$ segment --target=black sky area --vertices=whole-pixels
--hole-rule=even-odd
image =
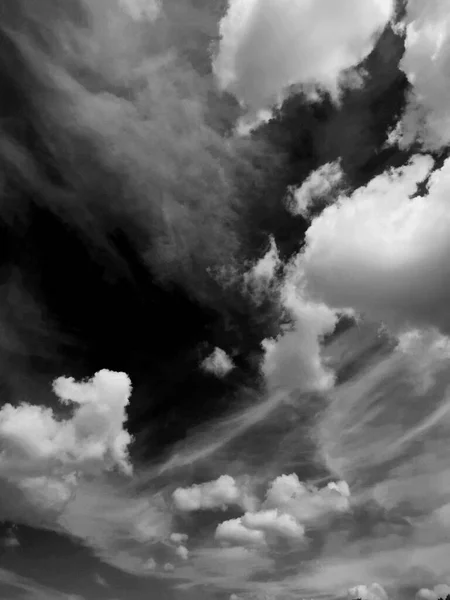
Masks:
[[[130,182],[130,171],[117,169],[93,131],[78,131],[65,123],[67,92],[51,87],[56,83],[46,70],[61,42],[51,37],[52,23],[46,28],[33,11],[24,15],[25,2],[1,0],[0,53],[0,279],[0,302],[2,402],[20,403],[34,380],[48,381],[47,403],[51,403],[51,380],[59,375],[87,378],[102,368],[127,372],[134,390],[129,410],[129,431],[136,436],[138,451],[151,458],[167,451],[191,429],[246,401],[246,393],[260,386],[261,340],[277,334],[281,317],[274,291],[256,311],[255,300],[244,291],[238,275],[232,285],[222,288],[210,272],[230,263],[233,253],[247,266],[265,254],[272,234],[285,261],[300,250],[308,222],[289,213],[284,202],[287,187],[300,185],[310,171],[339,157],[350,189],[364,184],[388,167],[405,163],[410,155],[382,147],[404,106],[407,82],[398,65],[404,48],[401,37],[388,28],[362,66],[368,73],[364,88],[346,90],[338,107],[324,94],[320,103],[311,104],[301,92],[294,90],[270,120],[235,146],[244,148],[245,160],[230,166],[224,193],[238,196],[231,219],[238,238],[234,246],[223,251],[212,229],[203,264],[203,247],[192,250],[191,265],[177,269],[178,254],[169,266],[160,260],[162,246],[158,208],[165,192],[163,176],[148,191],[148,203],[155,208],[145,220],[134,196],[142,190]],[[219,93],[212,84],[210,52],[217,35],[217,22],[226,4],[194,1],[185,7],[174,0],[167,3],[168,27],[149,44],[173,46],[180,65],[209,80],[200,96],[207,126],[223,139],[230,139],[232,128],[241,110],[231,96]],[[94,65],[64,63],[58,58],[72,81],[93,95],[104,93],[129,101],[130,87],[102,79]],[[217,345],[231,355],[237,367],[222,380],[201,370],[199,364]],[[216,174],[216,166],[188,177],[199,177],[196,200],[201,210],[209,202],[207,190]],[[182,155],[171,177],[177,183],[170,192],[184,212],[183,181],[188,170]],[[80,3],[70,1],[71,19],[80,24],[87,18]],[[35,2],[45,10],[62,11],[63,3]],[[177,237],[183,218],[173,221],[173,240]],[[195,14],[203,14],[207,5],[210,19],[196,20]],[[182,238],[180,254],[192,249]],[[211,222],[228,218],[212,212]],[[154,108],[160,125],[165,115]],[[39,48],[43,62],[29,48]],[[222,164],[219,149],[214,159]],[[145,157],[151,166],[154,155]]]

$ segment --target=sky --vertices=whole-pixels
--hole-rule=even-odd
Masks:
[[[445,0],[0,0],[0,597],[11,600],[437,600],[450,594],[450,316],[450,215],[446,206],[450,191],[450,10]]]

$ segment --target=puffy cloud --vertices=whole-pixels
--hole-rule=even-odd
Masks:
[[[361,600],[387,600],[388,596],[382,586],[376,583],[374,583],[369,586],[364,585],[360,585],[350,588],[348,592],[348,600],[354,600],[358,599]]]
[[[206,510],[223,509],[229,505],[239,505],[242,501],[242,493],[237,483],[234,478],[228,475],[222,475],[216,480],[197,485],[197,484],[187,488],[177,488],[173,493],[173,498],[175,505],[178,510],[189,512],[191,511]]]
[[[133,470],[128,459],[127,447],[132,438],[124,428],[126,417],[125,409],[128,403],[131,390],[130,380],[126,374],[103,370],[98,373],[88,382],[77,383],[71,378],[58,378],[54,384],[54,390],[62,404],[74,404],[74,412],[70,419],[62,420],[57,418],[52,409],[24,403],[18,406],[6,405],[0,410],[0,438],[4,449],[0,463],[0,475],[45,473],[53,469],[69,473],[75,470],[88,473],[96,473],[116,467],[128,474]]]
[[[439,584],[434,587],[433,590],[425,588],[419,590],[416,595],[416,600],[437,600],[441,598],[445,599],[450,593],[450,586],[445,584]]]
[[[320,489],[315,486],[301,482],[296,474],[291,475],[281,475],[272,482],[267,492],[265,506],[275,507],[293,516],[301,523],[311,523],[334,513],[348,511],[350,491],[345,481],[333,482]]]
[[[268,533],[271,533],[283,537],[295,539],[303,539],[305,532],[304,527],[298,523],[294,517],[289,514],[281,513],[276,509],[272,510],[265,510],[254,513],[246,513],[242,518],[242,523],[247,529],[258,530]]]
[[[230,0],[228,11],[220,25],[221,43],[214,64],[214,69],[221,87],[233,92],[241,101],[255,111],[276,102],[287,86],[298,83],[313,83],[327,88],[336,94],[341,73],[360,62],[373,46],[375,34],[385,26],[392,14],[393,4],[392,0],[322,0],[314,2],[307,0]]]
[[[173,572],[175,568],[173,564],[171,563],[165,563],[163,567],[164,571],[167,572]]]
[[[265,534],[262,530],[250,529],[243,524],[242,517],[225,521],[219,524],[216,529],[215,536],[217,540],[224,542],[230,543],[237,546],[255,546],[264,545],[266,542]]]
[[[221,349],[216,347],[212,353],[202,362],[202,367],[206,372],[210,372],[218,377],[223,377],[229,373],[234,367],[232,359]]]
[[[310,173],[306,179],[299,188],[290,190],[288,196],[287,204],[290,211],[295,215],[299,214],[307,217],[311,208],[318,201],[326,202],[329,201],[330,194],[337,192],[343,179],[344,175],[339,162],[331,162],[323,165],[316,170]]]
[[[170,541],[171,541],[176,544],[181,544],[185,543],[188,539],[189,536],[187,534],[177,533],[175,532],[170,535]]]
[[[189,557],[189,551],[186,547],[181,545],[182,546],[178,546],[175,552],[178,557],[183,560],[187,560]]]
[[[271,235],[270,240],[270,246],[264,257],[259,260],[254,266],[245,276],[246,283],[251,285],[269,283],[274,279],[277,269],[280,267],[281,263],[277,246],[273,237]]]
[[[263,343],[265,354],[262,370],[270,392],[300,392],[323,391],[330,388],[334,381],[334,376],[324,365],[322,361],[321,344],[323,337],[333,331],[337,322],[337,314],[325,305],[305,299],[303,292],[296,285],[294,268],[292,272],[288,274],[282,292],[282,304],[293,320],[276,339],[266,339]]]
[[[450,94],[450,16],[446,0],[436,0],[429,2],[418,0],[408,0],[405,23],[406,29],[405,52],[400,65],[412,85],[412,92],[406,112],[401,121],[399,132],[402,144],[407,145],[418,138],[427,149],[437,149],[450,143],[450,109],[446,100]]]
[[[116,468],[127,474],[132,472],[127,448],[132,438],[124,428],[126,417],[125,411],[131,391],[128,375],[104,370],[99,372],[88,382],[77,383],[71,378],[58,378],[54,384],[54,390],[61,404],[72,404],[73,409],[70,417],[59,418],[51,408],[23,403],[17,407],[7,403],[0,410],[0,441],[3,449],[0,459],[0,476],[3,480],[2,491],[2,501],[3,509],[9,518],[24,518],[21,512],[30,516],[37,513],[42,518],[54,518],[71,500],[77,488],[79,476],[85,474],[96,474]]]
[[[429,174],[434,164],[430,156],[417,155],[404,167],[382,174],[349,196],[342,196],[336,204],[327,208],[312,223],[306,234],[306,248],[299,262],[307,281],[307,290],[315,297],[336,308],[349,307],[374,319],[383,321],[394,330],[414,328],[435,327],[448,332],[450,324],[447,307],[450,296],[448,255],[450,250],[450,218],[448,210],[448,196],[450,189],[450,160],[445,161],[442,167]],[[418,185],[428,177],[428,192],[425,196],[415,195]]]

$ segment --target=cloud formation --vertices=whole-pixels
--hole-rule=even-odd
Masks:
[[[221,40],[214,67],[220,86],[234,93],[238,99],[254,111],[276,103],[290,84],[315,84],[337,95],[339,86],[339,78],[343,71],[357,64],[372,50],[375,36],[387,23],[392,13],[394,3],[390,0],[322,0],[315,2],[304,0],[230,0],[228,11],[220,26]]]
[[[323,391],[331,387],[334,380],[334,374],[323,364],[321,352],[321,342],[323,338],[334,330],[337,322],[337,316],[335,312],[322,303],[309,300],[296,278],[296,270],[294,264],[287,274],[281,292],[281,302],[292,323],[284,327],[276,339],[267,339],[262,342],[265,353],[262,369],[268,389],[271,394],[280,393]]]
[[[306,235],[306,247],[300,261],[307,283],[307,290],[316,298],[335,308],[350,308],[375,320],[383,321],[394,331],[417,327],[434,327],[445,333],[450,331],[447,309],[450,290],[447,284],[450,223],[447,208],[447,199],[450,187],[450,161],[445,161],[441,168],[432,171],[433,159],[426,155],[415,155],[406,166],[382,174],[349,196],[341,196],[334,205],[326,208],[312,223]],[[427,177],[427,189],[417,195],[418,187]]]
[[[289,191],[287,201],[287,205],[292,214],[308,217],[311,209],[318,203],[322,203],[326,204],[330,202],[331,196],[337,194],[343,181],[344,175],[339,162],[331,162],[323,165],[316,170],[310,173],[300,187]]]
[[[387,600],[388,598],[387,594],[383,588],[383,587],[376,583],[374,583],[368,586],[364,585],[359,585],[349,589],[348,594],[348,600],[354,600],[358,599],[361,600]]]
[[[450,17],[446,0],[436,0],[432,2],[423,2],[419,0],[407,0],[405,24],[406,30],[405,51],[400,66],[407,76],[412,88],[405,114],[402,119],[399,128],[401,143],[406,146],[417,140],[428,150],[437,150],[450,143],[450,111],[446,99],[450,93]]]
[[[242,491],[234,478],[228,475],[222,475],[217,480],[191,486],[187,488],[177,488],[173,493],[173,500],[175,505],[178,510],[187,512],[203,510],[211,510],[224,509],[230,505],[239,505],[242,501]]]
[[[203,361],[201,365],[204,370],[217,376],[218,377],[223,377],[229,373],[234,367],[232,359],[227,355],[225,351],[220,348],[216,347],[212,353]]]

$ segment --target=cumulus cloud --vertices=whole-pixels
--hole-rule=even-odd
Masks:
[[[128,446],[132,438],[124,428],[126,417],[125,409],[128,404],[131,391],[131,382],[126,374],[104,370],[99,372],[90,381],[78,383],[71,378],[63,377],[55,380],[53,389],[62,405],[73,405],[73,415],[67,419],[58,419],[52,409],[24,403],[18,406],[4,405],[0,411],[0,437],[3,449],[0,465],[0,473],[5,476],[12,474],[44,474],[50,471],[70,473],[76,471],[86,473],[95,473],[116,468],[127,474],[131,474],[132,469],[128,456]]]
[[[220,24],[221,42],[214,66],[220,86],[232,92],[251,109],[256,111],[276,102],[287,86],[298,83],[305,84],[313,83],[337,93],[341,73],[360,62],[373,47],[375,36],[387,23],[392,13],[393,4],[391,0],[324,0],[313,2],[302,0],[230,0],[227,13]]]
[[[408,145],[417,139],[428,149],[436,150],[450,142],[450,110],[446,99],[450,94],[450,18],[447,2],[443,0],[436,0],[432,2],[424,2],[420,0],[407,0],[405,25],[406,29],[405,51],[400,66],[407,76],[412,86],[412,91],[405,114],[401,120],[398,133],[402,145]]]
[[[277,509],[272,510],[265,510],[254,513],[246,513],[242,518],[242,524],[247,528],[253,530],[258,530],[276,535],[282,537],[294,539],[303,539],[305,532],[304,527],[298,523],[292,515],[284,513],[280,513]]]
[[[202,369],[207,372],[211,373],[219,377],[223,377],[229,373],[234,367],[234,363],[224,350],[216,347],[212,353],[202,362]]]
[[[351,196],[342,196],[336,204],[327,208],[312,223],[306,234],[306,247],[300,263],[307,280],[307,289],[316,298],[335,308],[349,307],[374,319],[383,321],[395,331],[413,328],[435,327],[445,333],[449,331],[448,304],[450,289],[447,284],[450,222],[447,207],[447,199],[450,187],[450,160],[446,161],[441,168],[431,172],[433,161],[428,155],[417,155],[404,167],[387,172],[375,178],[365,187],[359,188]],[[428,192],[423,195],[416,195],[417,185],[427,179]]]
[[[189,557],[189,551],[186,547],[181,545],[182,546],[178,546],[175,552],[178,557],[183,560],[187,560]]]
[[[330,201],[330,195],[337,192],[343,180],[344,175],[339,162],[331,162],[323,165],[316,170],[310,173],[306,179],[299,188],[289,190],[287,201],[287,205],[291,213],[308,217],[310,210],[318,201],[326,203]]]
[[[445,599],[450,593],[450,586],[446,584],[438,584],[432,589],[423,588],[418,591],[416,595],[416,600],[437,600],[441,598]]]
[[[17,406],[6,404],[0,410],[0,440],[2,447],[0,462],[0,476],[3,482],[2,490],[4,517],[24,519],[26,514],[30,518],[54,518],[72,499],[77,489],[80,476],[98,474],[115,468],[126,474],[131,474],[132,468],[128,455],[128,446],[132,438],[124,427],[131,388],[130,380],[126,374],[102,370],[89,381],[78,383],[71,378],[60,378],[55,381],[53,388],[61,404],[71,407],[71,415],[61,419],[51,408],[23,403]]]
[[[344,512],[349,509],[350,490],[346,482],[342,481],[336,482],[331,482],[326,486],[320,489],[313,485],[301,482],[296,474],[278,476],[269,486],[266,496],[265,506],[277,508],[296,518],[301,524],[309,524],[335,513]]]
[[[309,300],[295,281],[295,268],[288,274],[281,293],[281,301],[292,321],[276,339],[267,339],[262,342],[265,353],[262,369],[270,393],[279,392],[287,393],[294,392],[300,392],[323,391],[330,388],[334,381],[333,373],[323,364],[321,342],[324,336],[332,332],[337,324],[337,316],[335,312],[322,303]]]
[[[216,529],[215,536],[218,541],[226,542],[236,546],[257,546],[264,545],[266,541],[265,533],[260,530],[247,528],[242,522],[242,518],[235,518],[223,522],[218,525]]]
[[[185,543],[188,539],[189,536],[187,534],[177,533],[175,532],[170,535],[170,541],[171,541],[176,544],[181,544]]]
[[[193,511],[223,509],[230,505],[239,505],[242,501],[242,492],[234,478],[228,475],[223,475],[216,480],[191,486],[187,488],[177,488],[173,493],[174,504],[178,510],[189,512]]]
[[[382,586],[376,583],[374,583],[368,586],[366,585],[360,585],[350,588],[348,592],[348,600],[387,600],[388,596]]]

